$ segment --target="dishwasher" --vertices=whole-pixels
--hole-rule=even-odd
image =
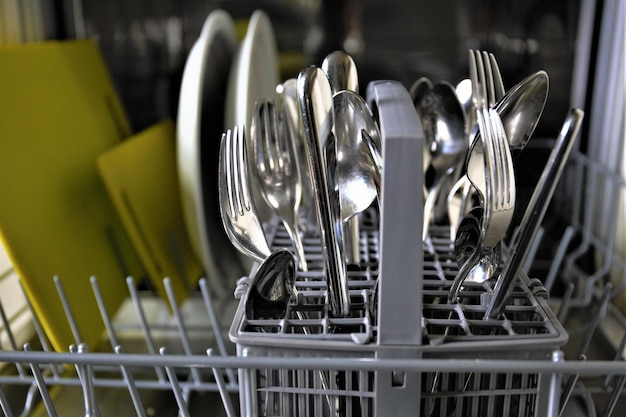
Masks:
[[[81,341],[76,319],[60,278],[55,278],[56,294],[76,342],[63,351],[54,349],[27,295],[26,305],[35,336],[20,347],[4,308],[0,302],[3,335],[0,353],[0,406],[5,416],[73,415],[96,416],[117,413],[121,415],[302,416],[606,416],[617,415],[624,404],[626,329],[624,290],[626,275],[625,250],[626,188],[624,118],[624,5],[621,1],[581,2],[571,96],[572,107],[586,108],[585,126],[564,165],[545,215],[532,240],[521,249],[527,254],[499,315],[487,318],[495,290],[492,280],[462,287],[455,304],[445,301],[459,268],[447,225],[431,225],[427,238],[421,241],[423,196],[419,186],[409,191],[404,186],[423,182],[422,157],[423,131],[403,122],[401,100],[402,82],[372,80],[363,94],[375,114],[383,137],[383,191],[378,207],[370,207],[359,216],[359,267],[346,271],[351,314],[339,317],[330,313],[322,244],[318,235],[303,239],[309,270],[298,272],[294,285],[298,289],[296,302],[290,302],[280,317],[253,317],[247,306],[259,262],[237,281],[234,294],[217,294],[204,277],[185,301],[177,299],[170,279],[163,279],[163,296],[139,289],[131,277],[127,279],[128,295],[118,311],[107,311],[106,293],[100,289],[101,276],[89,279],[91,307],[104,326],[104,341],[96,349]],[[274,250],[290,245],[290,234],[276,218],[265,224],[270,246]],[[543,163],[556,144],[554,137],[534,137],[525,152]],[[602,11],[602,25],[594,22],[592,5]],[[514,249],[517,236],[514,231],[507,243]]]

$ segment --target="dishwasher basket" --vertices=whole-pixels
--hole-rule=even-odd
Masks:
[[[437,372],[433,374],[397,370],[376,372],[324,368],[324,358],[389,359],[473,359],[546,360],[567,341],[567,335],[540,295],[542,286],[520,276],[501,319],[483,320],[491,290],[489,283],[464,288],[456,304],[447,303],[447,296],[458,267],[446,229],[431,230],[424,249],[418,232],[422,227],[420,186],[407,188],[405,184],[421,184],[422,169],[393,169],[402,160],[421,161],[421,151],[422,135],[410,98],[407,92],[396,83],[380,81],[368,85],[368,100],[376,110],[383,143],[384,172],[380,213],[373,208],[361,226],[361,265],[348,273],[351,312],[349,317],[332,317],[328,310],[326,277],[320,262],[310,262],[309,272],[299,272],[295,282],[298,298],[280,319],[259,319],[245,315],[250,279],[243,279],[236,292],[242,296],[229,335],[241,357],[270,357],[315,358],[318,364],[312,370],[272,367],[239,372],[241,413],[247,416],[325,415],[368,416],[405,415],[419,411],[418,415],[491,415],[520,416],[549,414],[555,392],[547,387],[552,379],[535,373],[489,372]],[[273,237],[273,247],[289,246],[288,235],[280,229]],[[320,238],[307,240],[306,253],[321,254]],[[399,261],[390,265],[388,256]],[[388,127],[389,120],[393,120],[393,128]]]
[[[407,395],[419,407],[420,415],[446,416],[453,412],[457,415],[492,415],[515,416],[548,415],[555,392],[548,389],[552,376],[533,372],[510,372],[504,368],[497,372],[465,372],[408,373],[403,371],[386,372],[325,368],[326,358],[351,358],[372,361],[387,353],[396,358],[415,359],[455,359],[550,360],[553,353],[567,342],[567,334],[540,295],[536,296],[532,282],[526,276],[520,277],[507,305],[502,319],[484,321],[486,289],[482,286],[464,289],[457,304],[447,304],[446,297],[457,267],[450,250],[450,239],[432,236],[425,252],[422,317],[408,317],[398,326],[422,326],[423,344],[411,347],[385,347],[377,344],[377,320],[370,311],[374,280],[378,273],[377,254],[377,233],[365,223],[361,226],[365,270],[349,272],[350,294],[353,310],[349,318],[332,318],[325,307],[327,294],[322,271],[316,270],[297,274],[298,302],[289,305],[285,317],[280,319],[250,319],[246,317],[245,304],[250,279],[242,278],[237,291],[241,296],[230,335],[241,357],[315,359],[315,367],[311,369],[269,367],[239,371],[241,415],[279,416],[356,415],[379,415],[389,407],[409,411],[413,404],[388,403],[386,389],[411,390]],[[277,248],[288,235],[281,227],[273,239]],[[320,248],[307,246],[307,252],[318,253]]]

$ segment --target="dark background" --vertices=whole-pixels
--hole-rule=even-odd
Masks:
[[[175,118],[182,70],[188,53],[199,33],[206,16],[216,7],[229,11],[243,36],[246,22],[253,10],[260,8],[268,13],[275,29],[281,61],[280,66],[284,78],[295,76],[304,65],[320,63],[325,54],[336,49],[344,49],[351,53],[357,64],[363,89],[371,79],[391,79],[401,81],[407,88],[420,77],[427,76],[433,81],[445,80],[454,84],[468,76],[467,49],[485,49],[494,53],[500,65],[506,88],[510,87],[534,71],[544,68],[550,76],[550,91],[547,106],[535,136],[555,137],[569,107],[573,58],[576,40],[579,2],[564,0],[449,0],[427,1],[403,0],[299,0],[226,0],[222,1],[172,0],[83,0],[82,5],[84,20],[84,34],[98,42],[126,108],[134,130],[138,131],[165,117]],[[67,36],[72,37],[72,26],[68,25],[65,30]]]

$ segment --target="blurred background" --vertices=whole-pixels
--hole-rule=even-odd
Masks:
[[[247,20],[254,9],[264,9],[270,17],[276,33],[280,57],[280,67],[284,78],[295,76],[304,65],[319,64],[327,53],[337,49],[347,50],[357,62],[362,87],[374,79],[391,79],[401,81],[407,88],[420,77],[425,76],[435,80],[446,80],[454,84],[468,76],[467,49],[476,48],[492,51],[500,63],[505,84],[508,88],[535,70],[544,69],[550,76],[550,93],[545,113],[536,135],[555,135],[569,106],[574,58],[579,22],[580,2],[567,0],[459,0],[421,1],[389,0],[382,2],[370,0],[119,0],[99,1],[95,0],[13,1],[3,0],[3,35],[5,42],[18,37],[64,38],[85,37],[97,40],[136,132],[168,116],[175,119],[181,77],[186,57],[198,35],[206,17],[213,9],[221,8],[229,12],[238,24],[239,34],[243,37]],[[25,23],[19,29],[12,23],[11,14]]]
[[[176,120],[181,79],[186,59],[209,13],[218,8],[228,11],[235,22],[238,36],[243,39],[251,13],[262,8],[270,18],[276,35],[281,79],[294,78],[305,65],[320,65],[325,55],[340,48],[351,54],[357,65],[362,92],[370,80],[388,79],[400,81],[407,89],[420,77],[457,83],[468,76],[468,48],[491,51],[497,58],[506,88],[510,88],[531,73],[543,68],[549,75],[550,87],[546,106],[531,142],[519,159],[517,180],[521,205],[516,215],[519,220],[551,149],[540,138],[556,138],[569,107],[579,107],[587,112],[577,148],[584,153],[591,142],[591,156],[617,174],[625,168],[620,156],[624,151],[621,136],[606,131],[607,121],[616,110],[612,100],[605,100],[612,88],[613,78],[594,77],[615,65],[614,41],[623,29],[623,22],[613,22],[612,10],[617,10],[620,0],[465,0],[414,1],[409,0],[170,0],[49,0],[1,0],[0,40],[4,43],[28,42],[46,39],[91,38],[99,46],[134,133],[138,132],[166,118]],[[608,209],[600,203],[599,210]]]

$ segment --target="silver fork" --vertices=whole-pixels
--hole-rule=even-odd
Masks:
[[[448,211],[450,226],[450,234],[451,240],[454,240],[459,223],[468,211],[467,204],[472,191],[467,176],[463,176],[453,185],[447,198]],[[492,53],[483,52],[483,60],[488,62],[487,70],[491,72],[485,75],[485,79],[487,86],[485,94],[488,106],[493,108],[496,104],[506,93],[500,70],[495,57]],[[476,114],[478,110],[475,105],[473,91],[472,89],[472,105],[470,107],[469,112],[473,114],[472,120],[476,120]],[[470,51],[470,63],[473,59],[473,51]],[[475,83],[470,80],[473,89]],[[470,128],[467,130],[472,132],[475,130]]]
[[[470,50],[470,74],[473,90],[473,101],[477,116],[480,136],[476,138],[471,148],[467,166],[467,176],[481,196],[484,209],[479,242],[476,242],[477,253],[467,261],[476,265],[462,265],[452,284],[449,296],[449,300],[456,300],[463,283],[468,277],[484,280],[489,279],[500,266],[501,241],[511,221],[515,204],[516,193],[513,166],[505,131],[498,113],[490,107],[490,102],[495,102],[501,86],[501,78],[497,74],[495,82],[492,67],[495,58],[490,59],[488,54]],[[481,268],[483,273],[477,274],[473,273],[474,268]],[[489,63],[486,67],[483,62],[483,58]],[[500,74],[496,64],[496,72]]]
[[[302,183],[298,157],[296,152],[295,143],[286,123],[284,111],[281,106],[276,106],[272,100],[267,99],[258,102],[251,126],[251,135],[253,146],[255,166],[253,170],[258,177],[263,197],[268,204],[280,218],[295,247],[301,271],[307,271],[307,266],[304,246],[298,230],[298,215],[302,192]]]
[[[474,61],[478,78],[478,84],[476,90],[478,104],[480,108],[478,117],[481,136],[487,135],[482,141],[483,146],[486,146],[485,155],[488,163],[491,156],[491,163],[487,170],[490,176],[485,180],[492,183],[487,186],[491,195],[485,202],[484,237],[483,246],[492,247],[500,242],[507,230],[512,218],[515,202],[515,186],[513,165],[508,142],[501,120],[497,112],[492,108],[495,104],[499,93],[497,89],[503,91],[503,87],[495,86],[502,83],[494,56],[489,56],[486,52],[474,51]],[[494,73],[498,74],[499,81],[494,82]],[[470,69],[474,66],[470,60]]]
[[[250,188],[248,168],[248,161],[246,147],[245,126],[241,125],[226,131],[222,136],[220,149],[218,173],[220,210],[222,221],[227,235],[235,247],[245,255],[260,263],[271,254]]]

